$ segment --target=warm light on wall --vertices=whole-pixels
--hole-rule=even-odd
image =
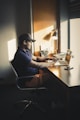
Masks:
[[[9,40],[8,43],[8,58],[10,62],[13,58],[16,51],[16,47],[17,47],[16,43],[16,39],[11,39],[13,40]]]
[[[48,27],[39,31],[35,32],[34,33],[34,39],[36,39],[35,46],[35,51],[40,51],[40,48],[42,50],[46,50],[46,48],[49,52],[53,52],[53,46],[51,41],[52,41],[49,37],[48,41],[46,37],[44,40],[44,38],[47,34],[51,33],[51,32],[54,28],[55,27],[51,26],[49,27]]]

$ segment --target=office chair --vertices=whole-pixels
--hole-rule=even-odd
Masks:
[[[30,87],[28,88],[20,84],[22,83],[19,81],[26,80],[30,80],[35,76],[25,76],[19,77],[19,76],[15,68],[13,63],[15,62],[13,60],[11,61],[10,62],[12,69],[16,76],[16,84],[17,88],[21,91],[26,91],[33,92],[37,94],[38,91],[41,90],[47,90],[47,88],[45,87],[39,87],[37,88],[35,87],[36,88],[32,87],[33,88]],[[29,98],[22,100],[16,102],[15,105],[19,105],[20,103],[24,103],[25,106],[24,107],[20,115],[23,115],[24,111],[30,106],[32,105],[38,109],[43,112],[46,112],[46,110],[42,107],[36,102],[35,103],[32,99],[32,95],[31,98]],[[36,96],[35,95],[35,97],[36,97]]]

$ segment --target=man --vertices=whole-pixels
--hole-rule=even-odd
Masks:
[[[33,56],[31,52],[32,42],[34,42],[36,41],[32,39],[29,33],[25,34],[20,35],[19,40],[19,46],[15,54],[14,59],[14,65],[16,69],[16,72],[17,70],[19,76],[30,76],[34,75],[34,77],[29,81],[26,80],[25,85],[28,87],[38,87],[44,85],[47,81],[47,80],[51,79],[49,78],[50,76],[45,72],[45,68],[50,67],[48,66],[53,66],[53,62],[49,62],[51,63],[47,62],[47,64],[45,61],[49,59],[53,59],[54,58],[43,57],[39,57]],[[44,72],[40,73],[40,71],[41,70]],[[54,60],[55,62],[55,59]]]

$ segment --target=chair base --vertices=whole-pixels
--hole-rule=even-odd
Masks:
[[[44,113],[47,111],[36,102],[34,102],[30,100],[21,100],[17,102],[16,101],[15,106],[20,106],[18,105],[24,104],[24,107],[20,113],[21,118],[22,117],[26,109],[30,107],[31,105],[35,108],[39,110]]]

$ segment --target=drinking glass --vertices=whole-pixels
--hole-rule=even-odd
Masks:
[[[65,69],[65,70],[69,70],[74,68],[72,67],[70,67],[70,61],[72,56],[70,54],[66,54],[65,60],[66,60],[68,64]]]
[[[42,56],[43,56],[47,57],[48,53],[48,50],[42,50],[40,51],[41,55]]]

